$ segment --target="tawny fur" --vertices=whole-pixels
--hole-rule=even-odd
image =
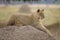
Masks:
[[[38,10],[37,13],[32,13],[32,14],[23,14],[24,13],[21,14],[19,13],[11,16],[10,20],[9,20],[8,25],[25,26],[25,25],[31,25],[37,28],[44,30],[45,32],[47,32],[49,35],[52,36],[52,35],[49,31],[45,26],[44,27],[41,21],[44,18],[44,15],[42,14],[44,10],[41,11],[41,10]],[[39,23],[40,21],[41,23]],[[40,11],[40,12],[39,11]]]
[[[17,14],[12,15],[8,23],[8,25],[14,25],[18,26],[29,25],[34,25],[35,24],[36,25],[39,20],[40,16],[39,17],[37,13],[31,14],[21,14],[17,13]],[[37,18],[38,18],[38,19],[37,20]]]
[[[11,16],[11,18],[9,20],[8,25],[15,25],[19,26],[26,25],[35,25],[35,27],[38,23],[40,18],[41,19],[45,17],[44,16],[43,11],[45,10],[40,10],[38,9],[36,13],[29,14],[21,13],[17,13]]]

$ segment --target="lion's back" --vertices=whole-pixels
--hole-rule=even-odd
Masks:
[[[13,15],[17,18],[15,18],[15,25],[17,25],[20,24],[18,25],[22,24],[27,25],[32,24],[32,18],[31,14],[17,14]]]
[[[20,24],[25,25],[34,25],[37,21],[38,19],[37,18],[38,14],[36,17],[36,14],[31,14],[19,13],[15,13],[17,14],[13,14],[10,20],[10,23],[14,22],[15,25],[22,25]],[[12,19],[12,20],[11,21],[11,19]],[[34,22],[34,20],[35,20],[35,21]]]

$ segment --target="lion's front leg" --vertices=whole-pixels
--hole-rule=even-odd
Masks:
[[[53,37],[53,34],[43,25],[41,21],[40,22],[37,27],[39,29],[47,33],[52,37]]]

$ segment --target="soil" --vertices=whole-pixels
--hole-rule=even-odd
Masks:
[[[54,24],[53,24],[49,26],[48,27],[48,28],[53,35],[56,40],[60,40],[60,23],[56,23]]]
[[[56,40],[54,38],[50,36],[46,33],[33,27],[28,25],[29,26],[23,26],[19,27],[15,26],[1,27],[0,30],[0,40]]]

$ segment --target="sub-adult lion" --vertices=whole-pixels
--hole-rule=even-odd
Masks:
[[[42,24],[41,20],[44,19],[44,9],[40,10],[39,8],[36,13],[29,14],[21,13],[16,14],[11,16],[10,21],[9,19],[8,25],[11,25],[9,26],[13,25],[18,26],[22,26],[31,25],[39,29],[41,29],[46,32],[51,36],[52,36],[52,35],[46,27]]]

